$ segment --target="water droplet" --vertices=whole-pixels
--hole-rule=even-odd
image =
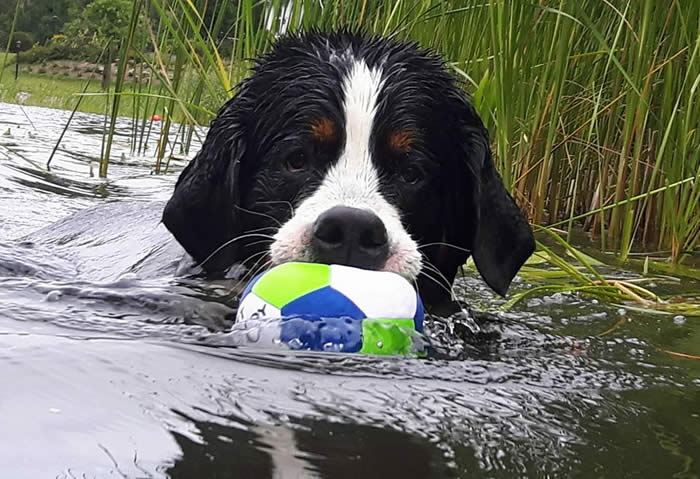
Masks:
[[[378,341],[377,343],[377,347],[381,349],[382,347],[383,349],[383,343],[382,341]]]
[[[50,302],[54,302],[59,300],[61,298],[62,294],[61,292],[57,290],[53,290],[48,293],[46,297],[46,301]]]
[[[674,324],[678,325],[682,325],[685,324],[686,320],[686,318],[682,315],[678,315],[673,318],[673,320]]]
[[[246,336],[249,341],[252,342],[258,342],[260,338],[260,328],[258,327],[253,327],[246,332]]]
[[[477,334],[481,332],[481,328],[477,322],[472,317],[467,310],[463,308],[458,314],[462,324],[467,327],[472,334]]]
[[[326,352],[341,352],[343,349],[344,344],[340,343],[338,343],[328,342],[323,344],[323,350]]]

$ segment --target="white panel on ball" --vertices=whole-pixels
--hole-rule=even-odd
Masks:
[[[369,318],[381,319],[404,318],[413,318],[416,312],[417,304],[416,292],[408,281],[402,277],[390,272],[372,272],[372,281],[368,281],[367,271],[340,265],[331,265],[331,287],[343,294],[355,303],[365,314]]]
[[[241,302],[239,305],[236,317],[236,322],[243,320],[252,319],[281,318],[281,311],[277,308],[262,299],[251,291]]]

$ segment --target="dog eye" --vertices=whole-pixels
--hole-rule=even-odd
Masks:
[[[293,173],[303,171],[306,167],[307,164],[305,154],[301,151],[296,151],[291,153],[286,157],[285,162],[285,168],[289,171]]]
[[[419,168],[415,167],[408,167],[403,169],[401,173],[401,177],[403,181],[409,184],[415,184],[422,180],[423,176],[422,172]]]

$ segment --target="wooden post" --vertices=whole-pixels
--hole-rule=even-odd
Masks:
[[[21,46],[21,41],[17,39],[16,46],[16,53],[15,64],[16,62],[15,71],[15,80],[19,79],[18,78],[19,70],[19,65]]]

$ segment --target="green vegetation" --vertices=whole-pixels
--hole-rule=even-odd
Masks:
[[[7,41],[15,9],[19,6],[19,13],[16,24],[16,31],[28,33],[35,42],[44,43],[55,34],[61,32],[63,25],[78,14],[89,1],[83,0],[0,0],[0,41],[4,46]]]
[[[585,227],[599,238],[601,250],[617,250],[624,261],[636,250],[665,251],[677,263],[697,253],[700,242],[700,101],[700,2],[686,1],[624,0],[616,3],[597,0],[547,0],[542,2],[455,0],[384,1],[380,0],[291,1],[287,0],[118,0],[64,0],[62,8],[82,2],[84,15],[51,35],[84,26],[80,37],[101,48],[111,40],[121,44],[119,72],[126,72],[129,58],[146,65],[152,74],[148,82],[117,82],[115,97],[109,101],[110,115],[133,115],[145,121],[158,107],[166,122],[181,121],[185,128],[209,122],[218,106],[234,93],[233,86],[248,73],[249,59],[267,50],[280,31],[348,27],[415,40],[442,53],[457,76],[461,77],[492,134],[495,160],[507,186],[535,224]],[[163,137],[156,168],[159,172],[170,139]],[[103,28],[108,14],[117,15],[116,30],[108,32]],[[22,26],[28,7],[18,16],[17,28],[42,36]],[[100,171],[104,176],[108,173],[109,155],[104,156]],[[134,128],[134,149],[140,149],[138,128]],[[0,0],[12,11],[15,1]]]
[[[623,280],[611,275],[607,275],[601,270],[609,268],[605,264],[574,247],[549,228],[535,227],[536,231],[542,232],[548,241],[537,243],[537,249],[535,253],[522,268],[519,274],[526,279],[541,283],[543,285],[527,289],[512,296],[501,308],[507,310],[528,297],[565,292],[572,292],[614,303],[625,304],[625,307],[652,313],[680,314],[700,317],[700,295],[688,298],[662,298],[643,285],[667,282],[669,277],[654,274],[648,267],[648,259],[643,269],[643,277]],[[697,281],[697,270],[690,269],[687,274]]]
[[[42,74],[35,74],[21,73],[17,82],[14,81],[14,77],[10,80],[3,81],[0,85],[0,102],[15,102],[18,92],[26,92],[30,94],[24,105],[40,106],[70,110],[74,107],[86,81],[77,79],[62,77],[53,77]],[[104,114],[105,108],[105,95],[102,91],[98,80],[93,80],[87,91],[88,95],[81,100],[80,111],[89,113]],[[127,97],[123,100],[125,110],[133,108],[133,98]],[[10,76],[8,71],[6,76]]]
[[[0,52],[0,64],[12,65],[15,63],[17,54],[15,53],[10,53]]]
[[[101,44],[110,39],[118,39],[123,37],[126,33],[129,25],[131,9],[131,0],[93,0],[75,18],[64,27],[64,35],[74,38],[87,39],[97,44]]]

